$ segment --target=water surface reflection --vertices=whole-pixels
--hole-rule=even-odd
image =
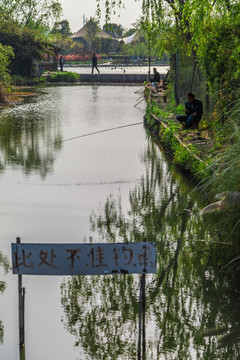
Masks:
[[[52,106],[55,98],[59,97],[59,91],[55,88],[50,98],[45,96],[44,91],[40,92],[38,96],[28,99],[22,104],[9,108],[5,108],[0,115],[0,136],[1,140],[0,144],[1,158],[0,166],[2,171],[8,166],[15,167],[21,167],[27,175],[33,172],[38,172],[44,178],[48,172],[52,170],[55,154],[61,147],[61,126],[59,114],[60,114],[60,107]],[[56,100],[54,104],[59,104]]]
[[[0,174],[0,251],[11,261],[11,244],[19,236],[22,242],[34,242],[38,243],[53,242],[63,243],[70,242],[77,243],[82,242],[89,236],[89,214],[104,202],[109,193],[120,194],[124,201],[128,192],[141,177],[143,167],[139,159],[139,154],[145,145],[146,136],[142,123],[144,103],[136,109],[134,106],[139,95],[134,93],[140,87],[132,86],[60,86],[40,89],[37,96],[27,100],[21,104],[4,108],[0,113],[0,130],[1,134],[0,155],[2,170]],[[73,346],[73,337],[64,328],[61,322],[62,315],[60,285],[62,281],[61,277],[24,276],[23,282],[26,289],[26,358],[37,360],[68,359],[85,358],[85,353],[81,346],[75,350]],[[3,343],[0,347],[0,358],[6,360],[18,359],[17,277],[10,273],[1,275],[0,280],[6,282],[6,289],[0,297],[0,317],[4,330]],[[106,132],[100,131],[111,128],[120,128],[116,131]],[[80,135],[95,133],[95,135],[79,138]],[[133,123],[139,123],[134,127],[125,127]]]
[[[2,281],[7,273],[8,273],[10,268],[8,260],[6,256],[1,252],[0,253],[0,296],[5,290],[7,285],[5,281]],[[0,318],[0,344],[3,344],[4,338],[4,325]]]
[[[158,269],[157,275],[147,275],[147,359],[184,359],[237,359],[240,353],[236,338],[239,334],[239,298],[230,290],[229,285],[209,263],[209,246],[205,246],[211,241],[205,225],[205,221],[198,214],[199,209],[203,205],[195,192],[191,191],[188,181],[179,175],[161,155],[158,148],[149,139],[148,146],[142,156],[142,161],[145,165],[145,173],[139,183],[129,194],[129,209],[122,210],[121,196],[117,198],[110,194],[102,210],[98,213],[94,211],[91,218],[92,241],[113,242],[143,241],[144,238],[157,244]],[[62,302],[65,313],[64,324],[75,337],[77,346],[81,344],[91,359],[137,359],[139,277],[130,275],[117,275],[119,276],[77,277],[66,280],[62,285]]]
[[[142,124],[75,139],[80,135],[142,122],[144,110],[144,103],[134,107],[139,96],[136,92],[139,87],[115,86],[61,86],[41,90],[37,96],[17,106],[3,109],[0,114],[0,156],[1,162],[0,183],[0,240],[0,252],[10,260],[10,245],[19,235],[23,242],[106,242],[141,241],[145,238],[157,243],[158,265],[157,275],[147,275],[147,360],[166,359],[238,359],[240,352],[238,347],[239,331],[239,300],[225,279],[216,271],[211,237],[206,228],[206,219],[199,217],[198,212],[204,205],[189,180],[179,173],[146,134]],[[138,319],[139,276],[116,275],[103,277],[23,277],[26,290],[26,358],[35,360],[70,359],[108,360],[136,359]],[[17,294],[17,279],[10,273],[5,274],[1,265],[0,291],[6,289],[0,296],[1,342],[4,334],[4,341],[0,348],[0,358],[6,360],[16,359],[18,355]]]

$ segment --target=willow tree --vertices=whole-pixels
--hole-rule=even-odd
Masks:
[[[140,0],[142,4],[143,20],[142,24],[152,45],[157,46],[161,49],[165,48],[173,54],[176,52],[193,56],[195,63],[204,71],[209,85],[212,90],[219,89],[226,81],[230,82],[239,77],[240,67],[240,4],[234,0]],[[105,0],[105,17],[108,22],[112,12],[116,11],[118,7],[124,6],[124,0]],[[100,0],[96,0],[98,3],[98,11],[100,14]]]
[[[182,36],[189,40],[191,39],[190,31],[187,31],[188,26],[188,19],[184,17],[184,12],[185,6],[188,1],[189,0],[137,0],[142,2],[142,17],[139,23],[146,33],[151,40],[152,44],[159,45],[160,41],[164,43],[164,36],[168,32],[169,28],[175,26],[177,30],[181,32]],[[112,13],[116,13],[116,9],[124,6],[124,0],[115,0],[111,1],[107,0],[105,2],[105,20],[106,22],[110,20]],[[98,8],[97,12],[100,17],[101,13],[100,0],[96,0],[98,4]],[[176,37],[171,40],[175,41]]]
[[[184,18],[188,21],[191,34],[192,34],[191,45],[195,52],[200,63],[206,74],[209,83],[215,90],[222,86],[223,83],[238,77],[240,72],[240,59],[239,55],[240,51],[240,4],[230,0],[214,0],[216,1],[205,0],[201,1],[197,0],[193,0],[185,6],[184,13]]]
[[[178,81],[179,76],[178,72],[179,68],[178,63],[179,56],[183,55],[184,57],[195,58],[195,54],[193,49],[190,45],[192,37],[188,18],[185,16],[184,11],[188,0],[142,0],[142,9],[141,28],[145,34],[148,47],[149,65],[149,73],[150,71],[150,59],[153,52],[161,57],[165,51],[169,54],[172,61],[172,69],[174,70],[175,86],[175,102],[178,104],[180,100]],[[105,3],[106,9],[105,13],[106,17],[106,21],[111,15],[111,11],[115,11],[110,9],[110,2],[106,1]],[[112,1],[111,6],[113,9],[119,6],[123,6],[123,1]],[[188,84],[192,81],[190,79],[187,84],[182,87],[181,93],[186,94],[185,86],[189,91],[191,86]],[[186,75],[182,79],[186,80]],[[191,79],[190,74],[189,77]]]

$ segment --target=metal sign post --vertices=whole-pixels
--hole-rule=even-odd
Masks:
[[[138,341],[138,360],[141,360],[141,347],[142,331],[142,282],[140,279],[140,285],[139,302],[139,324]]]
[[[142,274],[140,287],[139,324],[139,338],[138,353],[141,358],[141,337],[142,339],[142,359],[145,360],[145,273],[156,273],[156,249],[154,243],[150,243],[145,241],[141,243],[114,243],[108,244],[104,243],[82,244],[60,244],[50,243],[40,244],[22,243],[18,237],[16,243],[12,243],[12,268],[13,274],[18,274],[19,314],[19,338],[20,360],[25,360],[24,316],[25,288],[22,287],[22,274],[35,275],[100,275],[129,274],[138,273]]]
[[[22,287],[22,276],[20,273],[18,276],[18,296],[19,316],[19,350],[20,360],[25,360],[25,329],[24,318],[25,296],[25,288]],[[21,243],[19,236],[16,240],[16,243],[19,244]]]
[[[146,278],[145,276],[147,264],[147,246],[146,239],[144,239],[143,248],[144,246],[144,268],[145,270],[142,275],[140,279],[140,285],[139,306],[139,328],[138,349],[138,360],[146,360],[146,340],[145,323],[146,303],[146,296],[145,292],[146,284]]]
[[[145,275],[144,273],[142,276],[141,283],[142,281],[142,324],[143,322],[142,327],[142,360],[146,360],[146,337],[145,326],[145,322],[146,304],[145,286],[145,280],[146,282]]]

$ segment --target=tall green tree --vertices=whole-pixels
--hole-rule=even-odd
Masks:
[[[35,28],[41,26],[49,26],[53,22],[59,19],[62,12],[62,8],[60,2],[57,0],[10,0],[0,0],[0,7],[1,11],[5,18],[9,20],[13,20],[17,22],[22,26],[34,27]]]
[[[72,40],[70,37],[64,36],[57,34],[59,35],[56,35],[54,44],[58,47],[60,48],[60,52],[62,55],[73,54],[82,54],[83,50],[83,44],[77,41]]]
[[[92,18],[87,22],[86,26],[86,30],[87,32],[86,36],[89,42],[90,46],[90,48],[92,48],[93,40],[95,40],[100,30],[99,26],[98,25],[98,20]]]
[[[6,85],[10,82],[10,78],[8,66],[9,66],[11,59],[12,58],[14,57],[14,53],[12,47],[8,46],[5,46],[0,43],[0,83],[4,85]]]
[[[43,54],[49,50],[50,44],[43,39],[39,33],[35,30],[30,29],[26,27],[22,29],[15,23],[11,22],[4,22],[0,24],[0,38],[3,45],[10,46],[13,50],[14,54],[14,58],[9,66],[12,75],[20,75],[30,77],[32,70],[32,64],[33,60],[40,60]]]
[[[108,23],[103,26],[103,30],[107,32],[110,35],[115,38],[122,38],[123,36],[123,27],[120,25],[118,25],[114,23]]]
[[[54,26],[53,27],[52,32],[55,34],[60,34],[66,36],[70,36],[72,34],[70,28],[69,21],[67,20],[63,20],[59,22],[55,22]]]

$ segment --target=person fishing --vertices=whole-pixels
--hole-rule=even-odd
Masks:
[[[154,67],[153,70],[153,76],[150,78],[151,84],[152,82],[154,86],[158,83],[160,82],[160,75],[158,71],[157,72],[157,68]]]
[[[92,75],[94,72],[94,67],[98,72],[99,73],[100,73],[99,68],[98,70],[97,63],[98,59],[97,58],[96,53],[93,53],[92,62]]]
[[[188,92],[187,95],[187,100],[185,103],[185,115],[177,115],[176,118],[179,122],[183,123],[183,121],[186,125],[186,128],[195,127],[193,128],[198,128],[199,123],[202,117],[203,112],[203,108],[202,101],[199,99],[195,98],[195,94],[191,93],[193,92]]]

